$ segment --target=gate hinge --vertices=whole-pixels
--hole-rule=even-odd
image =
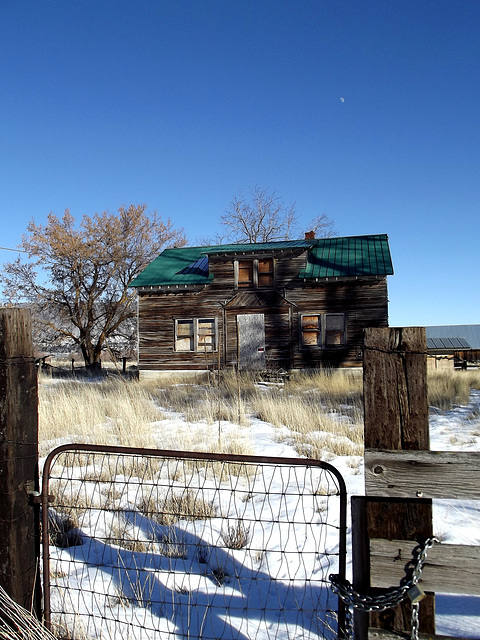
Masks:
[[[29,497],[32,504],[42,504],[43,500],[43,497],[41,493],[37,491],[27,491],[27,493]],[[48,502],[53,502],[54,500],[54,496],[52,495],[48,495],[47,498]]]

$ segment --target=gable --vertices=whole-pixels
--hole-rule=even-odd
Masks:
[[[286,307],[287,309],[290,305],[284,298],[274,291],[263,292],[259,291],[253,292],[241,292],[235,295],[226,305],[226,309],[235,309],[256,308],[260,309],[264,308],[268,309]]]

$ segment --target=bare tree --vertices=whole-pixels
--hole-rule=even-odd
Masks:
[[[102,350],[109,341],[122,336],[136,314],[135,294],[128,285],[165,246],[186,244],[183,231],[174,229],[170,220],[163,222],[156,212],[148,213],[146,205],[121,206],[117,213],[105,212],[83,217],[79,225],[67,209],[61,219],[50,213],[46,225],[37,225],[32,219],[20,245],[31,259],[26,263],[20,256],[16,261],[5,264],[1,279],[5,298],[11,302],[26,302],[34,305],[34,316],[45,334],[59,341],[63,339],[75,343],[81,350],[86,366],[95,367],[100,361]]]
[[[304,231],[314,231],[317,236],[327,237],[335,233],[334,224],[325,214],[315,218],[302,233],[299,228],[299,222],[294,203],[288,205],[274,192],[270,192],[266,189],[255,186],[247,197],[242,193],[234,197],[225,214],[221,216],[221,222],[226,232],[222,237],[229,241],[240,243],[259,243],[283,240],[288,240],[300,237]]]
[[[331,237],[336,234],[336,230],[334,221],[329,218],[326,214],[321,214],[312,220],[307,226],[309,231],[313,231],[316,237],[320,238],[324,238]]]

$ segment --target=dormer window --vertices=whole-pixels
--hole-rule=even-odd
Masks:
[[[254,288],[253,271],[253,260],[242,260],[238,262],[238,288]]]
[[[272,258],[267,258],[258,260],[258,287],[274,287],[274,262]]]
[[[236,288],[243,289],[274,288],[274,262],[273,258],[265,258],[257,259],[235,260],[235,281]]]

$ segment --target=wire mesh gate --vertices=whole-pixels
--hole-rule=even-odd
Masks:
[[[344,608],[329,587],[330,572],[344,577],[346,550],[346,493],[344,481],[338,471],[323,461],[79,445],[64,445],[51,452],[44,465],[42,495],[42,535],[45,620],[48,626],[63,638],[116,638],[139,640],[158,638],[247,639],[312,639],[342,637]]]

